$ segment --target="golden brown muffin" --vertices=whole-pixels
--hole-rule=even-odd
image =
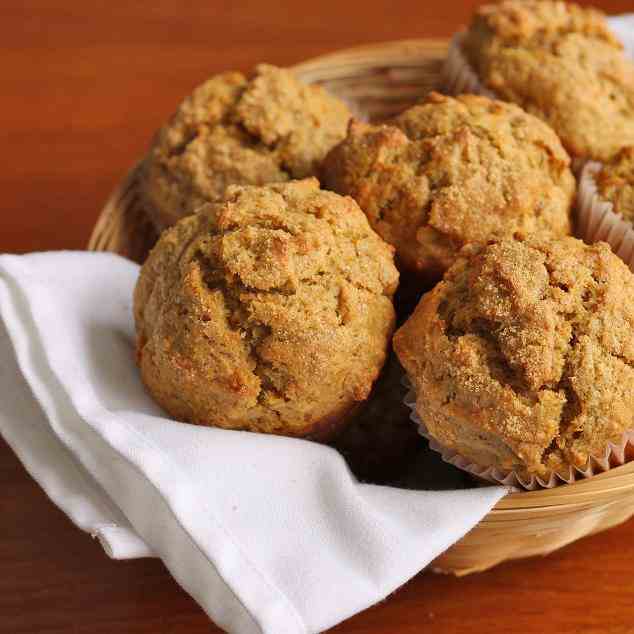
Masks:
[[[573,157],[608,160],[624,145],[634,143],[634,63],[624,55],[621,45],[609,29],[603,14],[596,10],[567,3],[544,0],[506,0],[500,3],[482,6],[477,11],[462,43],[462,50],[483,84],[501,99],[517,103],[527,111],[540,117],[551,125]]]
[[[634,427],[634,276],[604,242],[589,246],[573,238],[550,240],[535,236],[526,241],[506,240],[483,246],[470,245],[434,291],[424,296],[412,317],[394,336],[394,347],[416,390],[418,414],[436,440],[481,466],[494,466],[527,477],[565,469],[567,465],[584,466],[590,454],[602,454],[609,441],[619,440],[624,431]]]
[[[266,65],[258,65],[250,81],[237,71],[220,74],[205,82],[186,98],[168,123],[158,132],[144,164],[142,183],[144,201],[151,218],[159,231],[173,224],[206,202],[220,200],[229,184],[259,185],[315,175],[318,164],[330,149],[344,137],[350,113],[344,103],[331,96],[321,87],[303,85],[290,71]]]
[[[625,220],[634,223],[634,146],[624,148],[609,162],[605,164],[595,177],[598,193],[604,199],[612,203],[614,212],[622,216]]]
[[[142,268],[134,296],[138,359],[144,383],[157,402],[176,419],[199,424],[296,436],[327,437],[350,417],[359,403],[366,399],[383,365],[395,318],[392,297],[399,279],[393,263],[393,250],[373,232],[354,200],[320,190],[316,178],[263,187],[229,186],[224,202],[208,204],[164,233]]]
[[[355,198],[368,217],[373,228],[388,242],[396,247],[400,267],[436,281],[453,263],[461,247],[467,242],[482,242],[492,237],[543,231],[558,236],[570,234],[570,213],[575,187],[574,178],[569,168],[570,160],[553,131],[541,121],[516,106],[472,95],[454,98],[432,93],[423,104],[410,108],[386,125],[371,125],[352,121],[346,139],[329,153],[322,168],[325,187]]]

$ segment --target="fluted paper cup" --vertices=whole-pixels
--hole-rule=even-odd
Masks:
[[[616,466],[622,465],[629,461],[634,455],[634,430],[626,431],[616,443],[609,442],[603,452],[599,455],[589,457],[587,463],[580,467],[570,465],[567,471],[554,471],[543,477],[537,476],[526,477],[522,474],[512,470],[506,471],[496,467],[479,465],[455,451],[440,444],[430,433],[416,411],[416,395],[408,380],[409,391],[404,399],[405,405],[409,407],[411,411],[410,418],[417,426],[419,433],[428,439],[430,448],[439,453],[444,461],[480,479],[501,485],[532,490],[555,487],[564,484],[569,484],[577,480],[591,477],[596,474],[604,472]]]
[[[578,183],[576,228],[578,236],[588,243],[603,241],[610,245],[614,253],[620,257],[634,273],[634,226],[615,213],[611,202],[602,198],[598,191],[596,183],[596,176],[603,166],[598,162],[588,162],[583,169]]]

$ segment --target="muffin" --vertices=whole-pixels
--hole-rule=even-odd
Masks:
[[[383,365],[395,319],[392,297],[398,282],[392,249],[374,233],[354,200],[320,190],[316,178],[266,186],[228,186],[224,202],[205,204],[196,215],[189,215],[163,234],[142,267],[134,297],[138,362],[145,385],[156,401],[175,419],[196,424],[320,439],[328,438],[344,424],[367,397]]]
[[[515,106],[479,96],[467,95],[454,98],[432,92],[424,102],[405,111],[385,125],[371,125],[352,120],[346,138],[327,155],[322,170],[324,187],[354,197],[379,235],[396,247],[399,267],[429,281],[437,281],[454,262],[463,245],[470,242],[482,243],[493,237],[511,236],[517,233],[545,232],[557,236],[568,235],[571,229],[570,215],[575,189],[569,158],[555,134],[546,124]]]
[[[498,4],[484,5],[477,10],[468,31],[455,37],[444,71],[444,86],[450,93],[483,91],[501,99],[519,104],[524,110],[541,118],[552,126],[573,158],[581,159],[609,160],[623,145],[634,144],[634,64],[623,52],[621,44],[608,28],[603,14],[596,10],[562,2],[543,0],[506,0]]]
[[[615,253],[634,271],[634,146],[629,146],[624,148],[607,163],[589,162],[584,166],[579,182],[577,201],[577,225],[579,236],[589,243],[603,240],[609,243]]]
[[[492,467],[503,473],[515,473],[521,482],[536,478],[546,479],[555,472],[568,479],[575,468],[583,470],[591,456],[603,455],[610,443],[619,443],[626,431],[634,428],[634,276],[603,242],[589,246],[574,238],[552,239],[536,236],[523,241],[510,239],[466,247],[460,258],[432,292],[424,296],[412,317],[395,333],[394,347],[416,391],[416,412],[432,437],[478,467]]]
[[[316,175],[317,166],[329,150],[345,136],[349,113],[345,103],[329,95],[322,87],[304,85],[289,71],[267,65],[258,65],[251,80],[236,72],[229,72],[215,76],[204,83],[185,99],[171,119],[157,134],[142,168],[141,191],[144,206],[158,231],[170,226],[205,203],[221,200],[229,184],[260,185],[272,182],[280,182]]]

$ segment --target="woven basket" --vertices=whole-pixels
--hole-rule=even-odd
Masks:
[[[486,569],[506,560],[546,554],[580,538],[619,524],[634,515],[634,461],[590,479],[548,490],[511,494],[502,500],[472,531],[434,562],[433,569],[461,575]],[[447,41],[427,40],[409,40],[368,46],[338,52],[308,61],[292,68],[304,82],[321,84],[334,94],[347,101],[357,116],[375,120],[383,119],[414,103],[437,84],[447,47]],[[157,237],[140,204],[136,192],[139,168],[137,164],[113,193],[103,209],[89,242],[88,249],[115,252],[139,262],[143,261]]]

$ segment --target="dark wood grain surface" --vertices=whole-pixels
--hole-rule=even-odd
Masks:
[[[343,1],[339,0],[259,2],[232,1],[136,2],[1,0],[0,5],[0,135],[4,158],[0,170],[0,252],[84,248],[99,210],[109,191],[143,152],[155,128],[171,113],[180,98],[207,75],[230,68],[247,69],[260,60],[284,66],[335,49],[369,42],[414,37],[448,36],[467,19],[476,3],[472,0]],[[218,631],[156,560],[111,562],[91,538],[75,529],[28,476],[8,447],[0,440],[0,632],[9,634],[70,633],[189,634]],[[491,571],[461,579],[422,573],[383,603],[335,628],[340,634],[413,633],[547,632],[634,633],[634,522],[628,524],[570,546],[547,558],[504,564]],[[633,0],[596,0],[608,13],[634,10]]]

